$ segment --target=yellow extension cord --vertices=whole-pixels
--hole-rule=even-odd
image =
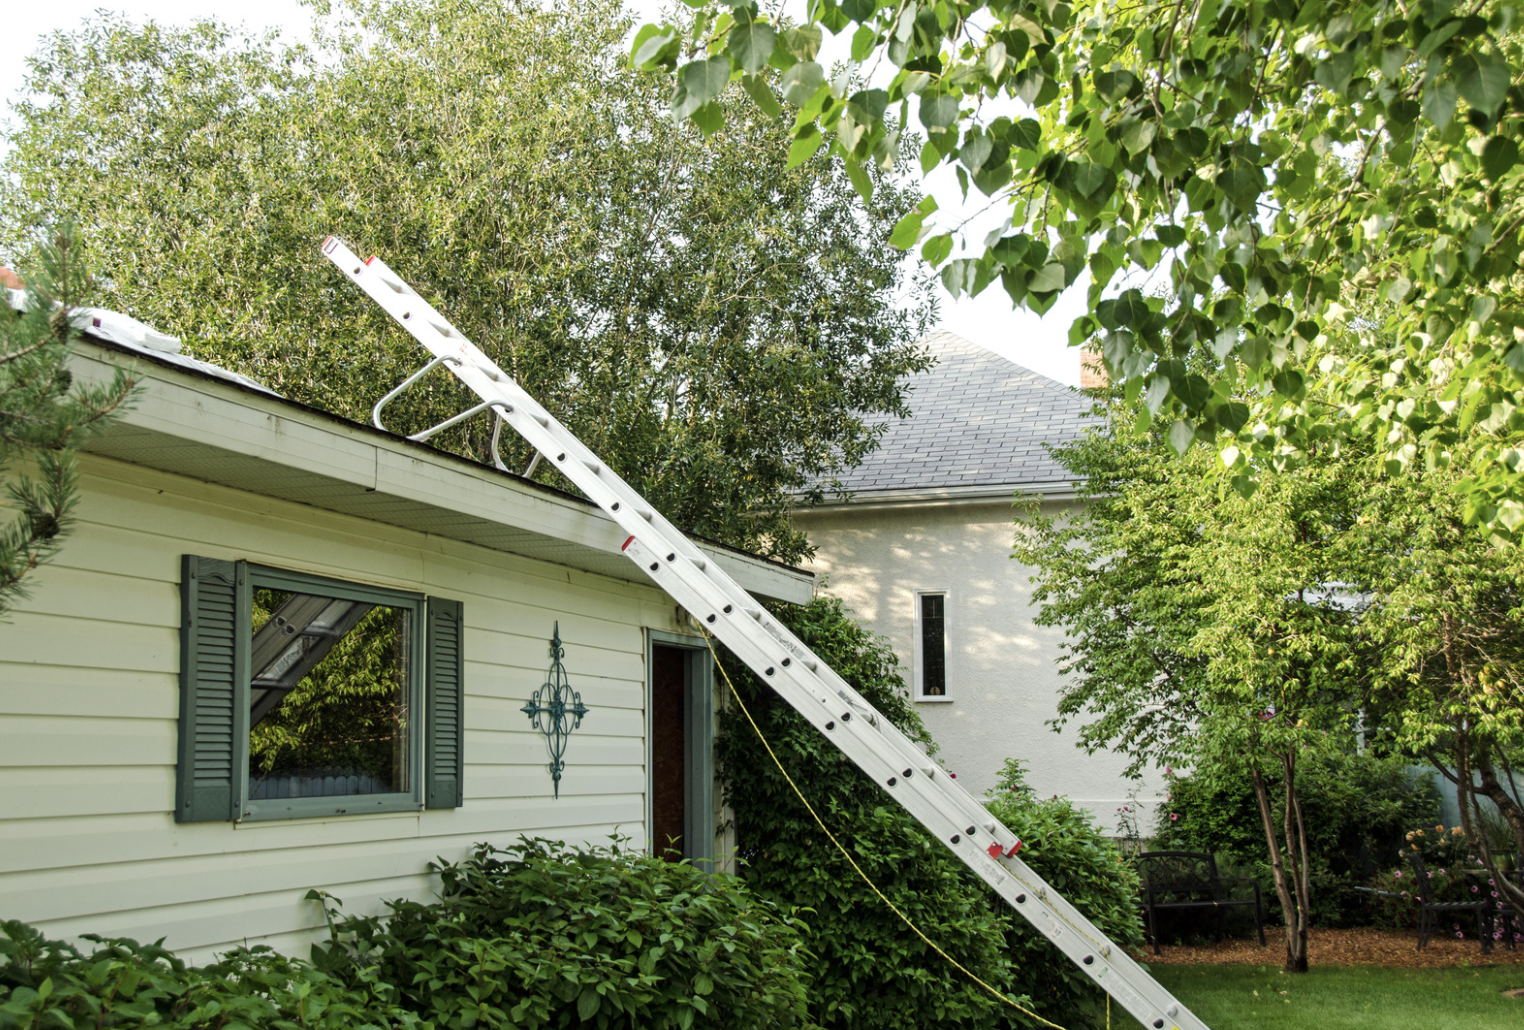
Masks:
[[[876,885],[857,864],[848,851],[831,832],[784,767],[739,695],[714,650],[712,637],[705,633],[705,637],[715,664],[733,697],[781,774],[822,831],[868,887],[911,931],[940,956],[975,984],[1006,1005],[1055,1030],[1065,1029],[1022,1006],[987,983],[948,954],[920,930]],[[1109,993],[1107,999],[1107,1029],[1111,1029]]]

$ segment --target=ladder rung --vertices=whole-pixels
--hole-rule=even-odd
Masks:
[[[548,416],[537,414],[535,414],[531,417],[543,427],[548,427],[549,423],[549,419]]]
[[[749,608],[745,608],[744,611],[755,620],[760,621],[762,620],[762,613],[759,609]]]
[[[693,558],[692,561],[695,567],[701,570],[707,569],[707,562],[701,558]]]
[[[584,465],[592,472],[596,475],[601,475],[602,471],[602,467],[598,462],[592,461],[584,460]]]
[[[653,512],[646,509],[637,508],[636,511],[637,515],[649,523],[653,518]]]

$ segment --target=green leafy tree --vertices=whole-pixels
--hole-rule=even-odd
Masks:
[[[818,0],[788,21],[749,4],[709,2],[693,26],[645,25],[633,41],[633,64],[674,75],[673,112],[717,133],[729,109],[725,84],[736,79],[765,111],[787,102],[795,118],[790,160],[804,161],[821,149],[839,157],[864,197],[875,195],[869,169],[889,166],[911,127],[923,131],[922,168],[952,167],[961,183],[1010,206],[1008,223],[981,240],[935,223],[930,197],[899,223],[890,240],[904,249],[918,244],[954,297],[999,282],[1014,303],[1041,312],[1088,274],[1088,311],[1070,327],[1070,342],[1099,348],[1107,369],[1183,453],[1195,442],[1229,444],[1201,470],[1228,474],[1240,492],[1344,439],[1392,466],[1458,467],[1446,481],[1464,498],[1463,517],[1511,540],[1524,524],[1523,421],[1515,409],[1524,367],[1524,318],[1517,267],[1524,238],[1524,165],[1519,162],[1521,41],[1518,10],[1507,2],[1434,0],[927,0]],[[868,72],[868,86],[824,70],[818,52],[826,31],[850,40],[850,66]]]
[[[51,38],[31,60],[0,187],[0,254],[27,252],[45,211],[70,211],[89,233],[103,301],[182,337],[187,351],[254,376],[289,397],[360,420],[392,385],[422,364],[422,351],[318,255],[318,242],[332,232],[385,260],[679,526],[791,560],[808,547],[787,522],[795,491],[815,490],[872,448],[887,416],[906,413],[898,379],[929,361],[913,346],[932,310],[930,286],[910,281],[880,241],[919,197],[882,174],[873,204],[860,205],[841,167],[786,168],[787,120],[732,102],[727,127],[710,141],[667,118],[659,83],[630,77],[620,66],[627,24],[615,0],[545,10],[526,2],[356,0],[337,4],[306,45],[243,37],[211,20],[180,29],[104,18]],[[467,407],[473,399],[440,372],[388,410],[392,428],[415,433]],[[484,416],[435,439],[443,446],[484,461],[492,429]],[[514,438],[503,446],[509,468],[526,470],[532,454]],[[567,486],[546,463],[536,478]]]
[[[1384,557],[1372,582],[1376,602],[1361,626],[1381,660],[1373,669],[1372,707],[1397,747],[1426,758],[1458,789],[1463,831],[1473,853],[1488,868],[1500,897],[1524,920],[1524,890],[1500,869],[1507,850],[1524,855],[1524,805],[1512,785],[1512,773],[1524,765],[1524,562],[1517,548],[1499,548],[1468,531],[1461,507],[1442,475],[1394,478],[1375,484],[1361,530]],[[1501,818],[1511,845],[1501,849],[1485,825],[1493,809]]]
[[[1300,802],[1296,773],[1305,758],[1327,747],[1330,731],[1340,732],[1358,709],[1363,659],[1353,607],[1341,603],[1334,585],[1347,582],[1353,564],[1346,527],[1356,518],[1346,480],[1356,463],[1325,459],[1307,463],[1294,475],[1269,476],[1252,499],[1224,493],[1198,467],[1209,459],[1200,453],[1178,460],[1156,434],[1130,434],[1126,407],[1113,403],[1114,435],[1095,435],[1058,452],[1070,471],[1086,478],[1086,506],[1069,517],[1033,516],[1017,539],[1016,556],[1039,571],[1034,599],[1043,606],[1038,623],[1063,627],[1069,640],[1059,722],[1090,717],[1079,738],[1088,750],[1113,749],[1131,756],[1135,772],[1146,763],[1192,763],[1206,774],[1245,775],[1252,783],[1261,834],[1286,926],[1286,970],[1305,971],[1312,900],[1310,833]]]
[[[105,430],[132,392],[135,380],[121,369],[107,386],[76,385],[66,366],[71,344],[79,335],[71,316],[91,287],[73,230],[66,227],[51,232],[36,253],[37,263],[25,272],[24,311],[16,315],[9,290],[0,294],[5,306],[0,311],[0,481],[5,483],[6,497],[0,508],[0,618],[26,596],[29,576],[58,552],[72,528],[79,489],[74,455],[87,440]]]
[[[1252,498],[1224,490],[1200,469],[1210,455],[1173,456],[1156,434],[1134,434],[1126,405],[1113,403],[1111,436],[1096,435],[1058,452],[1069,471],[1085,479],[1085,507],[1066,519],[1033,517],[1017,539],[1016,556],[1038,570],[1039,622],[1064,627],[1070,637],[1059,720],[1085,719],[1080,742],[1129,754],[1135,771],[1145,763],[1192,763],[1203,783],[1215,789],[1249,781],[1288,929],[1288,969],[1303,968],[1306,923],[1313,909],[1312,876],[1321,858],[1311,853],[1324,828],[1309,825],[1297,787],[1300,766],[1354,746],[1356,720],[1384,752],[1425,759],[1460,785],[1477,854],[1502,884],[1497,851],[1480,830],[1483,800],[1497,807],[1520,846],[1524,812],[1506,788],[1506,774],[1519,763],[1524,701],[1518,669],[1521,567],[1518,548],[1485,538],[1467,526],[1452,470],[1389,472],[1351,448],[1328,447],[1291,471],[1267,474]]]

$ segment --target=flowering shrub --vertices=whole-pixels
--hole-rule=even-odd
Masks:
[[[1487,876],[1479,860],[1469,854],[1464,832],[1459,826],[1449,828],[1437,823],[1433,828],[1419,828],[1406,833],[1403,854],[1415,854],[1424,858],[1426,878],[1431,900],[1436,903],[1490,902],[1500,913],[1507,909],[1493,880]],[[1382,893],[1374,896],[1375,926],[1393,929],[1417,929],[1422,892],[1414,882],[1416,871],[1405,860],[1397,867],[1382,871],[1373,878],[1371,886]],[[1475,923],[1469,913],[1459,914],[1452,913],[1442,917],[1435,931],[1464,939],[1475,936]],[[1500,921],[1492,936],[1501,941],[1504,932]],[[1515,941],[1524,941],[1524,934],[1517,931],[1513,934]]]

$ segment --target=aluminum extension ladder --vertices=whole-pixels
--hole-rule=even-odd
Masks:
[[[441,364],[482,399],[479,405],[411,438],[421,440],[478,413],[495,415],[493,446],[495,464],[497,436],[504,422],[515,430],[572,482],[628,533],[623,552],[890,795],[1147,1029],[1209,1030],[1205,1025],[1018,857],[1021,841],[923,753],[723,571],[714,565],[681,533],[377,257],[361,260],[340,240],[330,236],[321,252],[417,339],[433,358],[377,404],[372,418],[380,428],[383,405]]]

